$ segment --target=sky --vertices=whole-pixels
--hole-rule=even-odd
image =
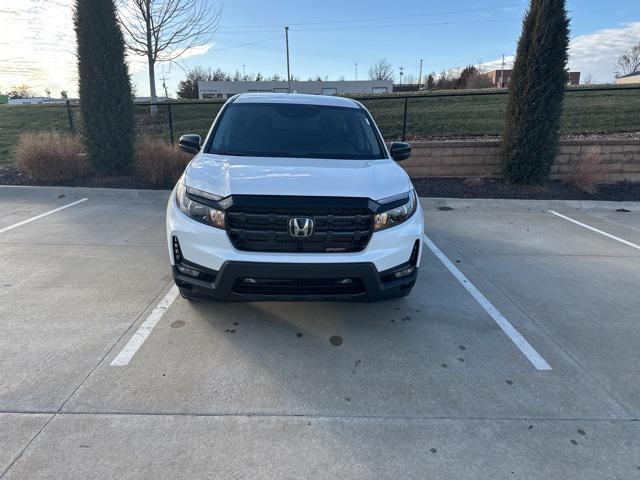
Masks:
[[[205,0],[222,9],[220,26],[211,41],[188,53],[181,61],[158,65],[156,69],[159,90],[162,76],[166,79],[170,96],[175,96],[175,91],[186,70],[196,65],[233,72],[238,70],[270,76],[276,73],[286,78],[284,25],[290,25],[291,73],[302,79],[318,76],[334,79],[355,79],[358,63],[358,79],[366,79],[369,66],[384,57],[393,65],[396,77],[401,66],[406,75],[418,76],[421,58],[424,73],[473,64],[499,67],[504,53],[508,67],[513,59],[524,13],[529,2],[522,0],[459,0],[455,2],[438,2],[427,0],[396,0],[389,2],[330,0],[317,1],[295,0],[236,0],[224,2]],[[58,97],[61,90],[67,90],[72,97],[77,93],[74,35],[72,21],[72,0],[0,0],[0,92],[9,90],[13,85],[25,83],[38,95],[49,89],[52,97]],[[613,81],[617,56],[640,40],[640,3],[636,0],[567,0],[571,23],[570,70],[582,72],[582,79],[601,83]],[[148,79],[144,59],[130,56],[129,63],[137,95],[148,95]]]

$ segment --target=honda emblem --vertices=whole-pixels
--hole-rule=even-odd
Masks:
[[[314,226],[314,222],[312,218],[306,217],[291,217],[288,222],[290,235],[297,238],[309,237],[313,234]]]

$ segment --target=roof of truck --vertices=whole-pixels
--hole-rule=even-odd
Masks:
[[[235,98],[234,103],[276,103],[299,104],[344,107],[355,108],[359,108],[359,104],[355,101],[351,99],[342,97],[304,94],[272,93],[245,93],[239,95]]]

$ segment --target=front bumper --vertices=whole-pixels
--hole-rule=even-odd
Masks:
[[[173,270],[175,282],[189,297],[222,301],[353,301],[372,302],[405,296],[411,291],[417,278],[417,266],[412,274],[399,279],[392,278],[392,271],[379,273],[372,263],[305,264],[283,264],[229,261],[224,263],[219,271],[205,270],[202,275],[203,280],[182,274],[174,265]],[[189,263],[193,268],[200,269],[196,265]],[[347,280],[351,283],[339,284]]]
[[[255,301],[260,300],[350,300],[373,301],[396,297],[408,293],[415,282],[422,252],[422,239],[424,226],[423,213],[419,202],[416,212],[408,221],[394,228],[374,233],[365,250],[351,253],[272,253],[240,251],[234,248],[229,239],[226,231],[196,222],[184,215],[175,205],[175,194],[172,194],[168,203],[166,223],[169,252],[176,284],[189,292],[189,296],[227,300]],[[332,289],[329,295],[322,289],[307,289],[303,295],[296,295],[297,285],[292,285],[292,294],[281,294],[247,293],[234,287],[238,278],[261,278],[277,280],[334,279],[357,279],[366,288],[364,292],[335,293]],[[202,279],[190,277],[178,272],[172,246],[174,236],[178,239],[184,261],[208,272]],[[412,275],[398,280],[383,280],[386,273],[410,261],[415,244],[419,245],[417,257],[414,262],[417,270]],[[312,293],[317,290],[321,293]]]

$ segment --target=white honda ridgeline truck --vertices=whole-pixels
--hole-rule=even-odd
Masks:
[[[239,94],[228,100],[215,120],[203,144],[199,135],[183,135],[179,141],[182,150],[196,155],[175,187],[167,207],[166,228],[174,279],[184,298],[230,301],[293,300],[335,300],[376,301],[407,296],[415,284],[421,257],[421,243],[423,236],[423,216],[421,207],[409,177],[397,163],[410,157],[412,148],[406,143],[394,143],[388,151],[381,134],[368,111],[356,100],[310,94]]]

